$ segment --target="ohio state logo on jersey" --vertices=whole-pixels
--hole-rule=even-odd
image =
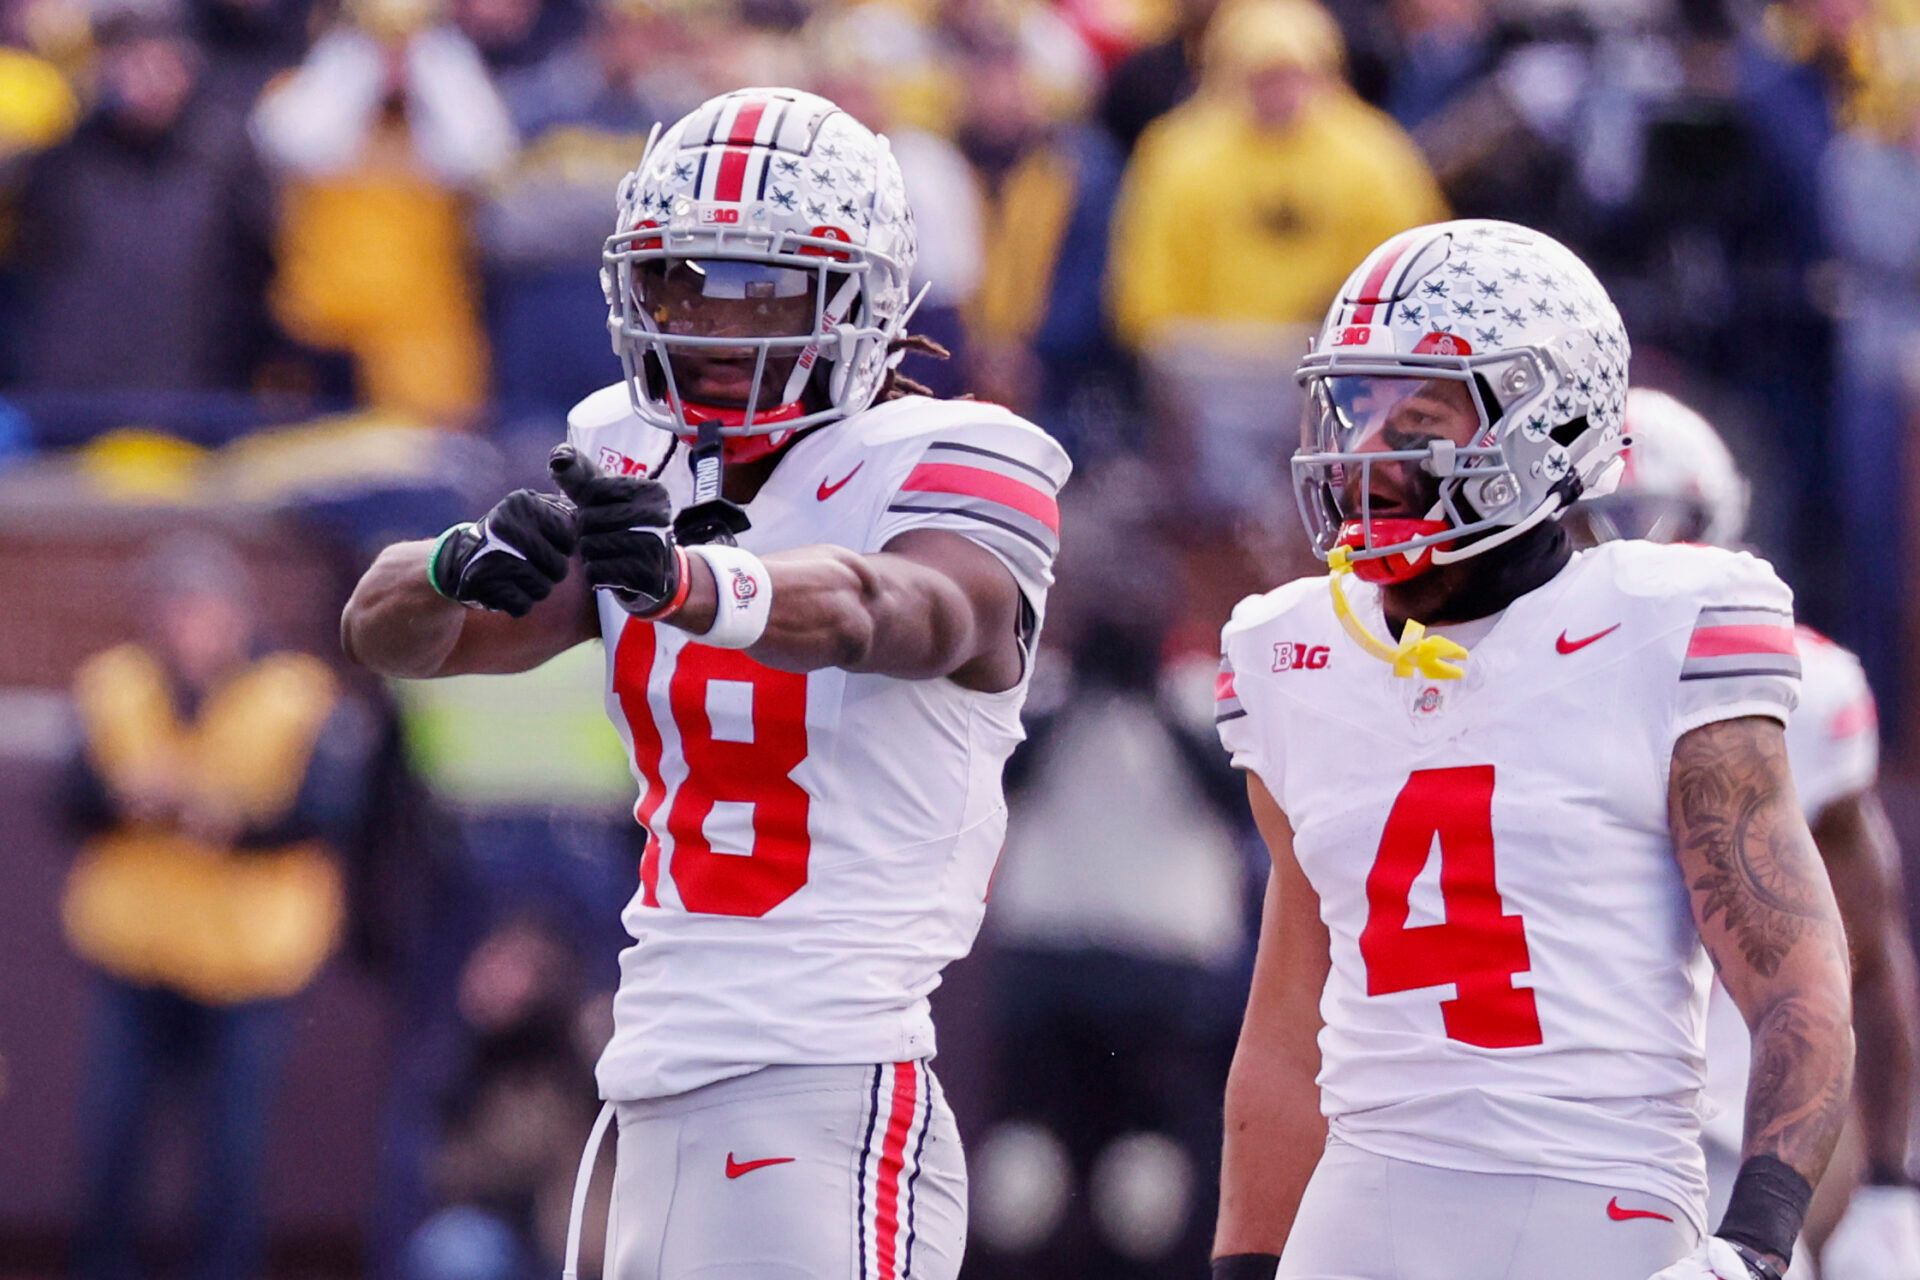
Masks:
[[[1274,645],[1272,671],[1281,672],[1292,670],[1315,670],[1327,668],[1330,658],[1330,647],[1326,645],[1312,645],[1289,642],[1281,642]]]

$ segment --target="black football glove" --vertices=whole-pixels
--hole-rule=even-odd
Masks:
[[[671,500],[664,485],[642,476],[608,476],[571,445],[556,446],[549,458],[550,474],[578,511],[580,535],[578,549],[590,583],[597,589],[609,590],[628,612],[644,617],[662,614],[680,600],[686,560],[675,544]]]
[[[429,582],[441,595],[469,606],[504,612],[515,618],[523,617],[565,578],[577,537],[577,515],[570,505],[556,496],[522,488],[507,495],[481,521],[452,528],[437,543],[429,567]]]

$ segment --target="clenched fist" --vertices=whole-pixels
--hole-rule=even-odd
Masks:
[[[468,606],[504,612],[515,618],[523,617],[566,577],[577,538],[577,515],[569,504],[555,496],[521,488],[507,495],[479,522],[452,527],[437,542],[429,562],[429,582],[439,594]]]
[[[556,446],[549,458],[550,474],[578,511],[579,531],[578,549],[589,581],[595,589],[609,591],[629,613],[648,618],[665,618],[685,600],[686,557],[675,541],[671,500],[663,484],[640,476],[607,476],[571,445]]]

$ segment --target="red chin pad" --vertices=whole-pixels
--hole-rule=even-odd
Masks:
[[[1409,553],[1400,553],[1351,561],[1354,574],[1363,581],[1378,584],[1392,584],[1406,581],[1418,576],[1432,567],[1431,551],[1449,543],[1435,543]],[[1371,523],[1374,545],[1390,545],[1445,532],[1451,527],[1444,521],[1401,517],[1372,518]],[[1351,520],[1342,524],[1336,545],[1357,552],[1367,549],[1366,526],[1360,520]]]
[[[785,446],[791,438],[791,431],[776,431],[761,434],[722,437],[722,457],[727,465],[743,465],[771,456]],[[696,427],[715,420],[724,426],[741,426],[746,420],[746,409],[686,402],[684,406],[685,419],[690,426]],[[755,414],[755,424],[784,422],[800,417],[804,411],[802,403],[795,401]],[[682,436],[682,441],[690,446],[696,442],[696,436]]]

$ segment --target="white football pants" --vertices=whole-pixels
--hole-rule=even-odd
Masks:
[[[1643,1280],[1691,1252],[1699,1242],[1698,1232],[1678,1206],[1648,1193],[1548,1177],[1465,1172],[1386,1158],[1332,1140],[1308,1184],[1276,1277],[1284,1280]]]
[[[770,1067],[669,1098],[618,1104],[615,1178],[609,1218],[606,1280],[956,1280],[965,1244],[967,1197],[965,1165],[958,1132],[937,1080],[924,1061],[873,1065]]]

